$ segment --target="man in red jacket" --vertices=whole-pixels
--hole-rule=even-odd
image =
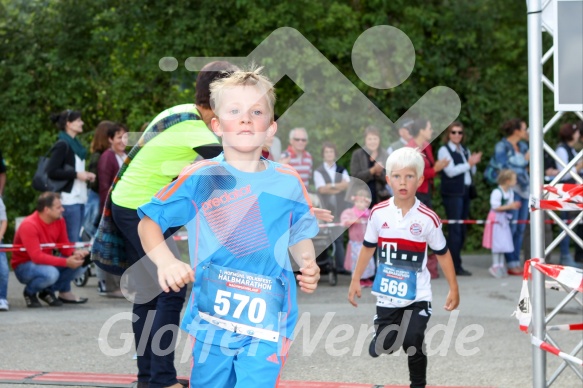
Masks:
[[[90,253],[86,250],[76,250],[72,248],[58,248],[62,256],[53,256],[53,248],[41,248],[40,245],[52,243],[61,244],[73,244],[68,240],[65,222],[61,215],[64,211],[59,193],[45,192],[40,195],[37,202],[37,211],[25,218],[16,232],[14,240],[14,245],[23,245],[26,251],[14,251],[11,263],[17,278],[21,283],[25,284],[24,295],[27,307],[41,307],[38,297],[51,306],[60,306],[64,303],[79,304],[87,302],[87,298],[77,298],[71,291],[71,281],[82,275],[84,270],[82,266],[85,257]],[[58,298],[54,295],[55,290],[59,292]]]

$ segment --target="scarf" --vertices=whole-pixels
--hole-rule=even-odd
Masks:
[[[66,142],[80,159],[85,160],[87,155],[87,151],[79,141],[79,140],[70,136],[64,131],[60,131],[58,135],[58,139]]]

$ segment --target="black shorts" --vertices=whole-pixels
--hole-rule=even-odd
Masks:
[[[377,313],[374,320],[375,332],[375,337],[371,346],[371,350],[378,354],[385,353],[389,354],[394,352],[403,347],[404,351],[410,356],[414,354],[421,354],[425,355],[424,341],[426,328],[431,314],[431,302],[421,301],[402,308],[396,308],[376,307]]]

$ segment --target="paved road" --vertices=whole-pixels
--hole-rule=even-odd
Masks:
[[[431,385],[487,387],[532,387],[531,350],[528,336],[518,330],[516,318],[511,317],[518,298],[522,279],[518,277],[497,280],[490,277],[487,271],[489,256],[467,256],[464,264],[475,276],[459,278],[462,302],[458,310],[451,314],[441,309],[448,289],[444,278],[433,280],[434,304],[427,337],[429,355],[428,380]],[[109,299],[96,295],[96,278],[91,278],[87,286],[75,289],[78,294],[91,298],[86,305],[56,308],[26,309],[22,296],[22,287],[11,274],[9,289],[10,312],[0,314],[0,370],[28,370],[111,373],[136,373],[129,315],[130,305],[127,301]],[[301,311],[300,327],[283,374],[283,380],[352,382],[357,383],[406,385],[408,381],[406,356],[402,353],[373,359],[366,353],[374,311],[374,298],[367,292],[356,309],[349,305],[346,298],[349,278],[341,275],[338,286],[331,287],[324,277],[316,294],[299,296]],[[190,364],[188,342],[183,332],[178,343],[176,364],[180,375],[188,375]],[[552,321],[558,323],[581,323],[582,308],[572,302]],[[581,340],[580,332],[559,332],[553,336],[568,352]],[[582,383],[571,370],[566,370],[552,387],[581,388]],[[557,305],[564,294],[548,291],[546,307],[551,308]],[[548,354],[548,377],[562,361]],[[106,355],[106,348],[119,354]]]

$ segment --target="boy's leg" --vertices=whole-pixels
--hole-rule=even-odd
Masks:
[[[377,313],[374,320],[375,334],[369,347],[369,354],[373,357],[377,357],[383,353],[389,354],[399,349],[403,343],[408,324],[408,321],[411,314],[407,312],[407,319],[405,319],[406,308],[388,308],[376,306]]]
[[[232,350],[223,348],[217,345],[209,344],[199,340],[194,339],[193,353],[193,362],[191,371],[190,382],[190,387],[234,387],[236,382],[235,372],[233,365],[234,354]]]
[[[14,272],[20,283],[25,284],[25,288],[24,290],[29,296],[37,293],[48,287],[49,287],[56,283],[59,277],[59,272],[57,268],[49,265],[38,265],[30,261],[17,266]]]
[[[278,384],[281,372],[286,361],[289,349],[291,345],[291,340],[281,336],[279,342],[272,342],[255,339],[249,337],[239,354],[235,357],[234,366],[236,378],[235,388],[275,387]]]
[[[403,344],[403,348],[408,355],[408,364],[411,384],[411,388],[424,388],[426,385],[426,379],[427,359],[424,341],[427,324],[431,315],[431,302],[416,302],[406,308],[412,312]]]

